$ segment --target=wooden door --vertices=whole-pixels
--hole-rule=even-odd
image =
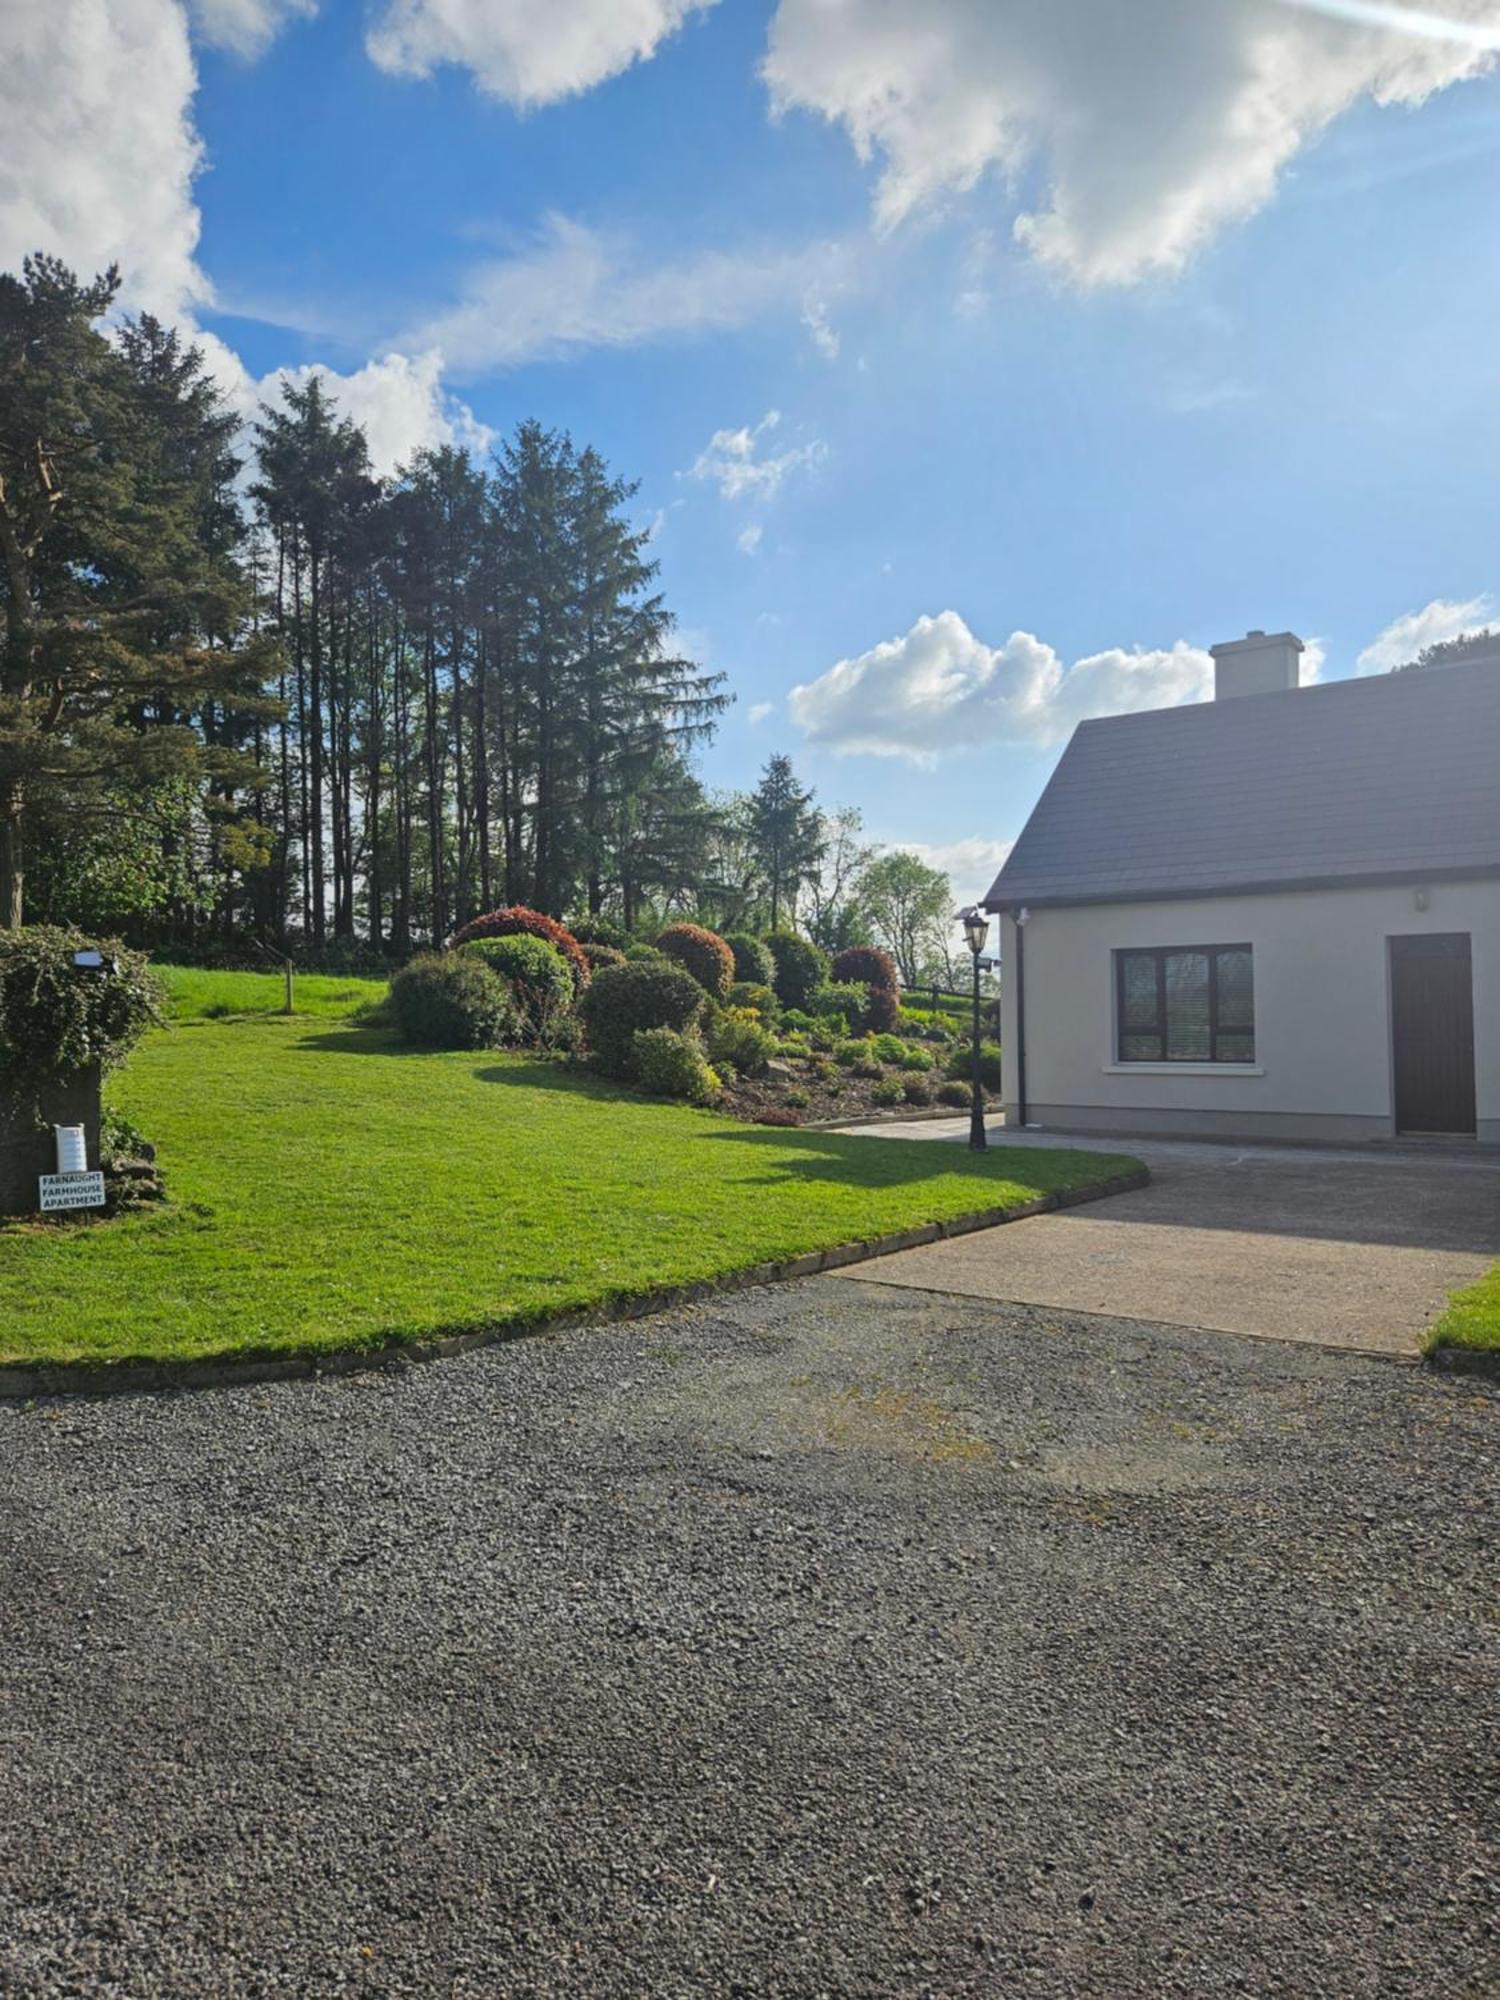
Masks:
[[[1396,1130],[1405,1133],[1473,1134],[1476,1129],[1473,1006],[1469,934],[1430,934],[1390,939]]]

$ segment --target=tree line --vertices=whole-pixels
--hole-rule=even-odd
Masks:
[[[390,479],[373,476],[365,434],[335,406],[318,377],[287,385],[246,434],[190,342],[146,314],[114,323],[117,273],[82,282],[56,260],[36,256],[0,283],[0,926],[39,917],[121,929],[143,943],[260,940],[281,951],[403,956],[499,903],[525,903],[551,914],[608,913],[633,929],[659,916],[697,914],[720,929],[798,923],[830,948],[880,937],[914,978],[941,960],[952,915],[947,880],[912,856],[876,856],[852,812],[823,812],[784,756],[772,757],[753,793],[709,793],[692,762],[730,700],[723,679],[679,653],[644,530],[630,518],[636,488],[566,436],[523,421],[486,464],[454,445],[419,451]]]

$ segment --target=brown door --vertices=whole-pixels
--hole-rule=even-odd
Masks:
[[[1396,1128],[1398,1132],[1459,1134],[1476,1132],[1473,1014],[1470,939],[1468,934],[1432,934],[1390,938],[1391,960]]]

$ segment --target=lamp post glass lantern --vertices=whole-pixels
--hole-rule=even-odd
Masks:
[[[987,1146],[981,1066],[981,1008],[980,963],[988,933],[988,920],[983,910],[975,906],[961,913],[965,936],[973,962],[972,1063],[970,1149],[983,1151]]]

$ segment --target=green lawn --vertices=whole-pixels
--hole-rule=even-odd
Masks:
[[[532,1320],[1035,1195],[1132,1166],[1120,1157],[1047,1150],[971,1155],[958,1146],[748,1127],[702,1111],[647,1100],[564,1068],[513,1056],[409,1053],[383,1031],[269,1017],[184,1025],[153,1033],[112,1087],[112,1101],[156,1143],[172,1199],[169,1208],[110,1222],[0,1226],[0,1362],[192,1358],[348,1347]]]
[[[214,1019],[246,1014],[280,1014],[285,1006],[285,977],[282,971],[216,971],[153,962],[153,972],[166,992],[168,1017],[174,1021]],[[385,980],[343,976],[298,974],[294,981],[294,1014],[321,1019],[345,1018],[360,1008],[381,1001],[386,991]]]
[[[1451,1295],[1447,1309],[1428,1331],[1424,1344],[1427,1352],[1446,1347],[1500,1352],[1500,1263],[1498,1263],[1475,1284]]]

